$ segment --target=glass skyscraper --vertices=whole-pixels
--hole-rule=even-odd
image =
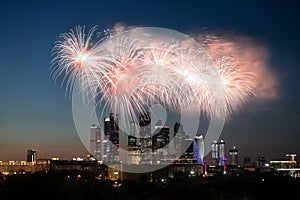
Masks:
[[[102,154],[101,150],[102,146],[101,129],[101,127],[95,124],[91,126],[90,133],[90,152],[95,159],[99,161],[102,159]]]

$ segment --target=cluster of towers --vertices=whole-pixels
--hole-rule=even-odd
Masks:
[[[104,118],[104,127],[103,134],[100,126],[96,125],[91,125],[90,146],[90,151],[96,160],[101,160],[108,164],[114,164],[121,163],[130,165],[151,164],[149,165],[164,164],[176,161],[179,162],[185,162],[203,164],[204,148],[203,136],[195,136],[194,138],[190,138],[184,131],[182,123],[178,122],[175,122],[174,127],[174,134],[170,135],[170,127],[162,125],[162,120],[157,121],[154,126],[151,127],[151,118],[150,113],[140,113],[139,123],[137,124],[131,121],[129,127],[129,132],[125,133],[118,127],[118,116],[112,113],[106,118]]]

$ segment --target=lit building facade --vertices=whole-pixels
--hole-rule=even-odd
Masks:
[[[183,124],[180,122],[175,122],[174,127],[174,140],[175,154],[177,158],[181,156],[185,151],[185,134],[183,128]]]
[[[199,164],[203,164],[204,150],[204,144],[203,135],[199,135],[201,136],[195,136],[195,138],[193,142],[193,146],[194,158],[196,159],[196,163]]]
[[[101,127],[97,125],[92,125],[90,131],[90,152],[95,159],[99,161],[102,159],[102,151],[101,153],[102,146],[101,129]]]
[[[140,114],[139,127],[140,125],[140,137],[141,155],[141,164],[152,164],[152,148],[151,129],[151,117],[149,112],[145,112]]]
[[[27,160],[25,161],[30,162],[36,162],[36,151],[32,149],[29,149],[27,152]]]
[[[109,117],[104,119],[104,132],[105,138],[103,142],[104,148],[103,159],[106,163],[111,164],[120,162],[119,161],[119,145],[120,147],[119,140],[119,128],[117,124],[117,118],[112,112]]]
[[[287,160],[289,161],[293,161],[297,162],[297,154],[295,153],[288,153],[285,155]]]
[[[211,145],[212,145],[212,164],[215,165],[224,165],[225,157],[225,141],[223,140],[218,141],[220,142],[214,141],[213,141]]]
[[[235,166],[239,165],[238,164],[238,149],[234,146],[233,148],[229,150],[229,164]]]
[[[163,164],[164,160],[168,159],[169,149],[166,147],[169,143],[169,127],[167,126],[157,126],[156,125],[154,134],[152,137],[152,159],[153,159],[152,163],[155,164]]]

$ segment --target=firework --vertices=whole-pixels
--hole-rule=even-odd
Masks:
[[[171,30],[156,28],[134,28],[130,30],[118,29],[114,34],[100,39],[94,38],[96,29],[94,26],[86,35],[83,28],[78,26],[75,30],[61,35],[53,50],[52,76],[56,81],[61,75],[66,83],[68,92],[72,90],[75,80],[79,82],[83,96],[91,98],[99,98],[98,103],[107,111],[119,113],[121,119],[130,119],[138,122],[138,114],[149,109],[149,105],[159,103],[172,110],[179,111],[201,111],[207,116],[219,116],[224,117],[229,114],[237,111],[255,95],[257,90],[257,78],[254,72],[241,67],[237,60],[223,53],[219,54],[220,50],[212,51],[216,38],[196,41],[183,34]]]

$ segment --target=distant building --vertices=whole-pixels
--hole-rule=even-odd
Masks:
[[[224,165],[225,157],[225,141],[223,140],[218,141],[220,142],[214,141],[213,141],[211,145],[212,145],[212,164],[215,165]]]
[[[169,127],[167,126],[156,126],[155,129],[154,133],[152,137],[152,152],[153,164],[161,164],[161,160],[163,162],[168,156],[169,152],[167,151],[170,150],[166,147],[169,143]]]
[[[102,164],[96,161],[89,161],[63,160],[50,160],[50,171],[54,171],[71,172],[79,172],[77,173],[83,172],[87,172],[91,173],[95,176],[100,179],[106,179],[108,174],[108,166],[104,164]]]
[[[203,135],[199,135],[201,136],[195,136],[195,138],[193,142],[193,145],[194,157],[196,160],[197,164],[203,164],[204,150],[204,144]]]
[[[119,140],[119,128],[117,122],[118,118],[112,113],[110,113],[109,117],[104,119],[104,133],[105,139],[103,140],[104,148],[103,158],[104,162],[109,164],[118,163],[119,161],[119,145],[120,147]]]
[[[233,148],[229,150],[229,164],[235,166],[239,165],[238,164],[238,149],[234,146]]]
[[[151,117],[150,112],[143,112],[145,113],[140,113],[139,127],[140,129],[140,137],[141,155],[141,164],[152,164],[152,148],[151,129]]]
[[[184,147],[188,147],[180,157],[181,158],[177,159],[176,163],[194,164],[198,163],[197,162],[194,155],[194,139],[186,137],[185,136],[184,143],[185,141]]]
[[[260,156],[259,158],[258,156],[257,163],[257,167],[264,167],[266,163],[266,160],[264,156]]]
[[[289,161],[293,161],[297,162],[297,154],[295,153],[288,153],[285,155],[287,160]]]
[[[37,168],[38,170],[40,169],[36,167],[37,166],[36,163],[29,161],[31,162],[23,161],[0,161],[0,173],[4,174],[2,175],[7,175],[22,174],[35,173],[36,169]]]
[[[28,149],[30,150],[27,150],[27,160],[25,161],[30,162],[35,162],[36,160],[36,151],[32,149]]]
[[[103,158],[102,157],[101,154],[102,154],[101,150],[102,146],[101,129],[101,127],[97,125],[92,125],[90,131],[90,152],[95,159],[99,161]]]
[[[175,153],[176,157],[180,157],[185,151],[185,139],[186,137],[183,128],[183,124],[180,122],[175,122],[174,127],[174,143]]]
[[[142,112],[144,113],[140,113],[139,125],[140,127],[140,137],[144,138],[152,136],[151,135],[151,117],[150,112]]]
[[[136,131],[136,125],[134,121],[131,121],[130,124],[130,132],[128,136],[127,143],[127,161],[122,163],[124,163],[130,165],[139,165],[141,161],[141,155],[140,157],[141,151],[141,147],[142,146],[138,145],[138,139],[135,135]]]

